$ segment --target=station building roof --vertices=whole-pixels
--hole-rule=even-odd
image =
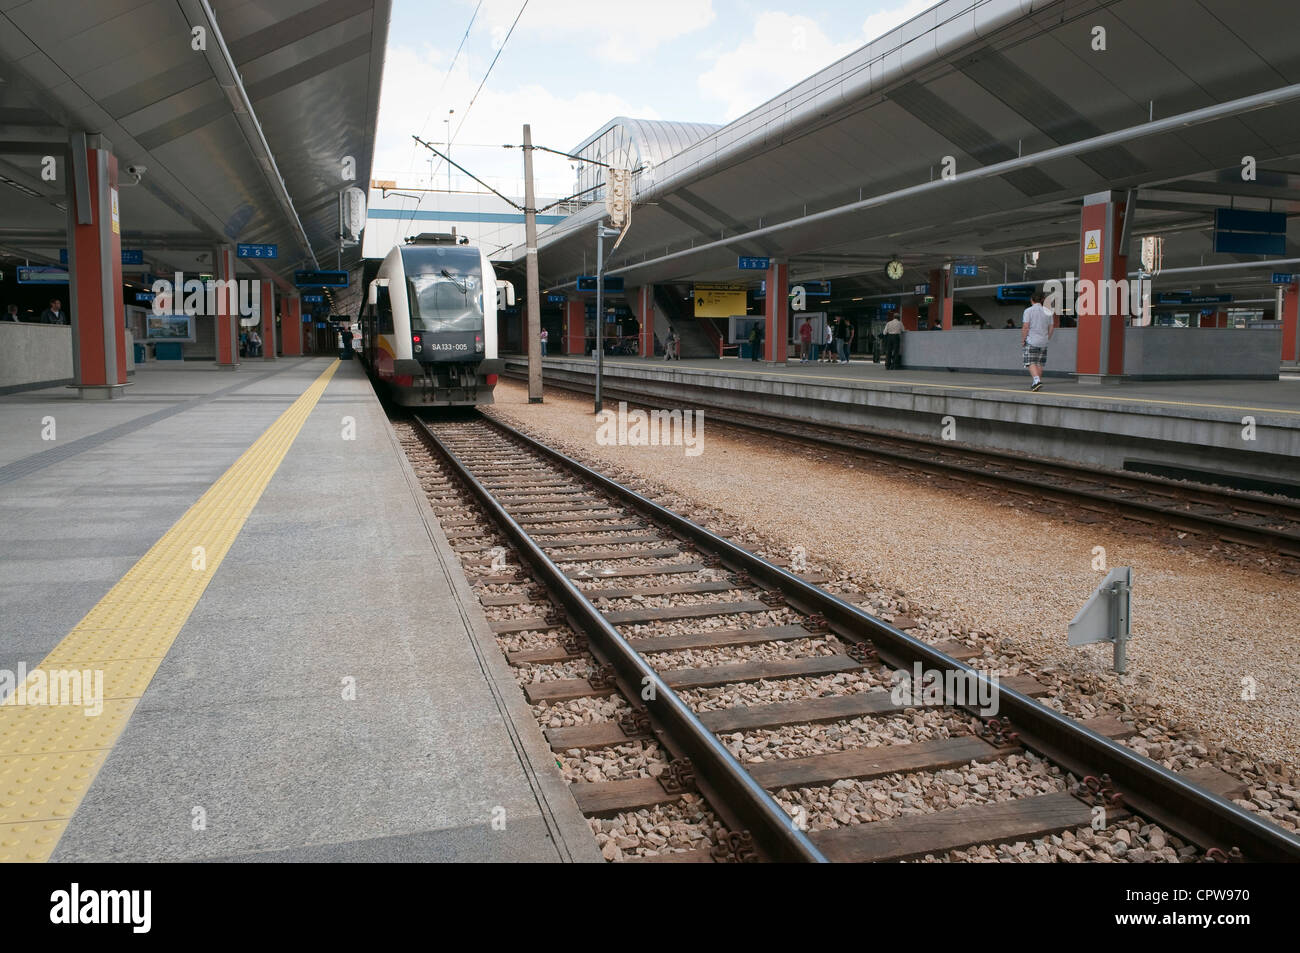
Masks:
[[[64,156],[71,131],[100,133],[118,158],[123,248],[141,248],[154,273],[211,271],[215,244],[244,242],[278,245],[278,259],[243,263],[288,289],[294,269],[338,266],[338,192],[352,183],[363,188],[369,180],[390,7],[387,0],[45,0],[39,3],[0,2],[0,252],[53,263],[67,243]],[[58,180],[42,179],[42,158],[57,155]],[[340,264],[346,269],[360,261],[360,247],[345,249]],[[138,185],[123,171],[130,165],[146,167]],[[344,180],[343,165],[350,158],[354,180]],[[204,44],[199,49],[195,29],[202,27]]]
[[[681,280],[736,280],[738,255],[773,256],[790,261],[794,277],[845,277],[858,294],[899,290],[948,260],[977,262],[987,280],[1019,279],[1023,251],[1040,250],[1040,276],[1077,267],[1079,208],[1085,195],[1107,190],[1134,190],[1136,234],[1165,234],[1167,267],[1242,260],[1212,253],[1213,209],[1228,206],[1294,213],[1300,209],[1300,37],[1292,24],[1290,0],[1257,0],[1246,10],[1235,0],[946,0],[742,116],[655,163],[653,175],[635,177],[633,226],[606,268],[632,284]],[[545,286],[563,289],[594,260],[594,225],[605,209],[597,202],[540,234],[539,261]],[[884,263],[897,254],[909,268],[901,283],[884,279]],[[1241,178],[1245,154],[1258,163],[1254,180]],[[952,157],[956,177],[943,179],[944,157]],[[1289,257],[1299,248],[1294,227],[1286,243]],[[510,251],[517,262],[525,255],[521,244]]]

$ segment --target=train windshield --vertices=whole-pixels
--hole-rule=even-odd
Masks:
[[[408,279],[410,287],[409,295],[412,330],[430,332],[466,331],[481,331],[483,327],[482,281],[479,275],[445,267],[428,274],[421,274]]]

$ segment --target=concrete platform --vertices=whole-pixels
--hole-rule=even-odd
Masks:
[[[358,362],[346,362],[329,379],[253,506],[142,693],[115,702],[110,671],[102,733],[111,736],[110,716],[125,718],[125,729],[90,761],[101,765],[69,821],[44,819],[57,841],[51,858],[58,861],[283,860],[600,861],[588,828],[576,807]],[[177,522],[270,429],[334,362],[326,357],[245,363],[234,375],[206,365],[142,366],[124,399],[86,404],[61,387],[0,397],[0,616],[0,669],[33,668],[112,598],[110,590],[158,553]],[[12,766],[37,755],[3,730],[19,705],[0,711],[0,785],[21,783]],[[0,845],[22,841],[22,828],[0,806]],[[40,439],[48,417],[55,421],[56,440]],[[343,439],[348,416],[355,423],[355,440]]]
[[[1144,381],[1102,386],[1049,377],[1042,392],[1029,392],[1027,375],[907,370],[886,371],[883,364],[856,360],[847,365],[792,362],[781,366],[735,359],[672,361],[621,357],[604,360],[605,385],[613,395],[621,388],[666,402],[688,402],[693,397],[734,411],[755,410],[802,420],[855,425],[941,439],[946,416],[954,418],[957,442],[1120,469],[1164,468],[1177,474],[1216,474],[1249,482],[1300,484],[1295,461],[1300,458],[1300,375],[1284,372],[1277,381]],[[595,362],[587,357],[546,358],[543,382],[592,384]],[[527,363],[520,357],[506,357],[506,374],[524,373]]]

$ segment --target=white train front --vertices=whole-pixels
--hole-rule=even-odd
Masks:
[[[513,288],[506,282],[497,282],[492,265],[479,247],[460,243],[454,235],[425,234],[389,251],[368,288],[362,323],[362,355],[371,374],[395,403],[404,406],[453,406],[491,403],[501,364],[497,351],[498,292],[512,304]]]

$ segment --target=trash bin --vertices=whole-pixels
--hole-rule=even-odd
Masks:
[[[134,343],[134,360],[136,364],[141,364],[146,362],[147,358],[147,353],[145,343]]]
[[[748,360],[752,357],[751,345],[747,342],[742,341],[739,345],[739,359]]]

